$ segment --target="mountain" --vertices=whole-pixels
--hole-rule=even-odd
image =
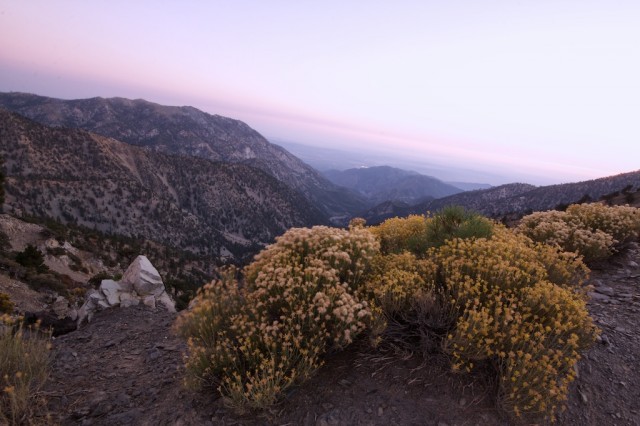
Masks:
[[[464,191],[470,191],[484,189],[489,189],[493,187],[493,186],[489,184],[470,182],[444,182],[446,183],[453,186],[458,188]]]
[[[498,219],[507,218],[519,218],[532,212],[566,208],[569,204],[607,199],[622,193],[621,197],[634,198],[633,191],[640,189],[640,171],[637,171],[581,182],[537,187],[522,183],[513,183],[487,189],[464,192],[450,196],[410,205],[403,203],[384,202],[360,214],[366,219],[368,224],[376,224],[392,217],[402,217],[411,214],[423,214],[429,212],[435,212],[448,205],[459,205],[487,216]]]
[[[324,215],[300,194],[263,171],[245,164],[233,164],[182,155],[171,155],[135,146],[78,129],[50,128],[0,108],[0,154],[4,161],[6,198],[4,211],[20,216],[43,216],[109,233],[142,237],[201,254],[239,258],[271,241],[290,227],[324,223]]]
[[[332,183],[355,190],[373,203],[377,204],[386,201],[396,201],[410,203],[415,203],[420,200],[438,198],[458,193],[462,190],[432,177],[413,172],[387,166],[377,166],[348,169],[343,171],[331,170],[323,173]]]
[[[270,143],[262,136],[243,122],[218,115],[211,115],[192,107],[164,106],[139,99],[135,100],[120,98],[97,98],[74,100],[64,100],[13,92],[0,94],[0,105],[40,123],[55,127],[78,128],[134,145],[160,152],[198,157],[221,162],[248,165],[262,170],[301,194],[336,222],[361,210],[365,204],[364,200],[352,192],[331,183],[315,170],[281,147]]]

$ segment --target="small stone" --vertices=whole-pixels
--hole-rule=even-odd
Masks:
[[[587,403],[588,401],[587,395],[583,392],[581,391],[579,392],[581,397],[581,398],[583,402],[583,403]]]
[[[600,287],[596,287],[595,290],[598,293],[612,297],[615,294],[614,289],[608,286],[602,286]]]
[[[459,401],[459,405],[462,407],[464,407],[465,406],[467,402],[465,398],[461,398]]]
[[[366,413],[370,414],[374,411],[369,407],[367,407],[365,411],[366,411]]]
[[[608,303],[612,300],[609,296],[599,293],[595,292],[590,292],[588,293],[591,299],[591,301],[597,302]]]
[[[379,406],[377,412],[378,417],[379,417],[383,416],[384,412],[384,410],[382,406]]]

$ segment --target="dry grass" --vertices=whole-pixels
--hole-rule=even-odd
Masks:
[[[40,333],[38,329],[25,329],[21,323],[13,327],[7,324],[9,319],[5,317],[0,323],[0,367],[0,424],[14,425],[44,423],[36,419],[36,415],[41,415],[44,402],[39,393],[47,378],[50,344],[48,335]]]

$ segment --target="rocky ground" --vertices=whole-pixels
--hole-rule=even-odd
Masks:
[[[55,423],[66,425],[348,425],[507,425],[511,423],[495,407],[495,385],[482,374],[456,375],[450,372],[445,359],[435,356],[426,359],[389,348],[374,350],[363,344],[329,357],[325,365],[311,381],[291,391],[280,405],[270,412],[239,416],[226,409],[221,400],[211,393],[196,393],[183,388],[182,356],[186,345],[170,331],[176,315],[160,309],[154,311],[146,307],[113,308],[97,314],[91,323],[77,331],[57,338],[54,342],[52,375],[44,392]],[[594,290],[589,308],[602,332],[600,339],[584,356],[578,366],[579,376],[572,386],[567,409],[557,420],[559,425],[640,425],[640,369],[638,363],[640,352],[640,248],[633,244],[629,250],[592,272]]]

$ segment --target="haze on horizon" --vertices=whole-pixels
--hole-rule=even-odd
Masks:
[[[190,105],[208,112],[243,120],[270,139],[386,157],[434,170],[457,170],[457,179],[497,184],[518,181],[546,184],[590,179],[638,169],[640,154],[640,3],[633,1],[496,1],[301,2],[287,1],[259,2],[135,1],[88,2],[78,0],[0,1],[0,91],[19,91],[68,99],[100,96],[138,98],[169,105]]]

